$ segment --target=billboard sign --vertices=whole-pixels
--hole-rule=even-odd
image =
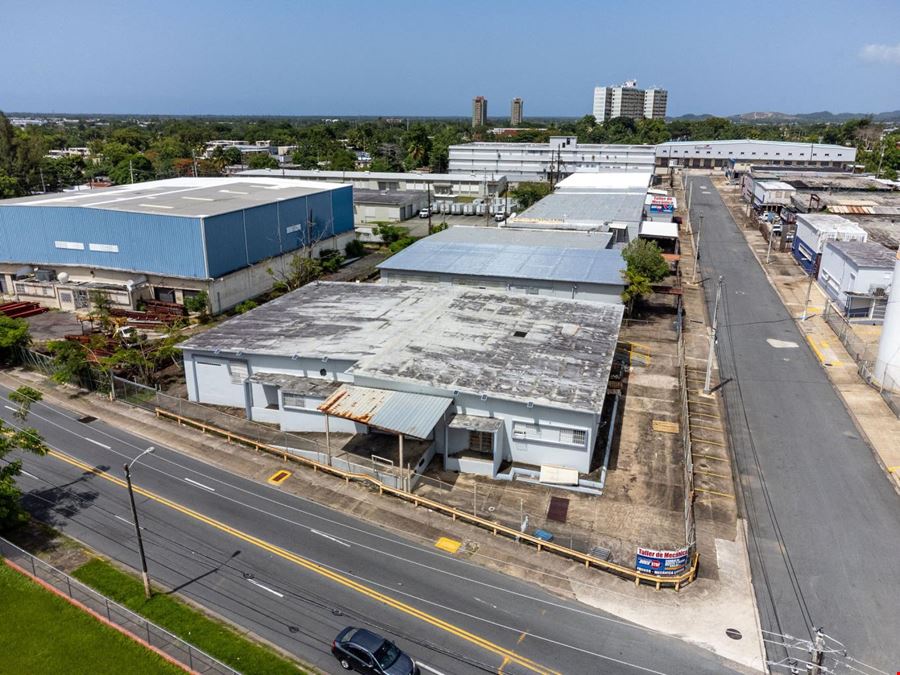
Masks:
[[[674,213],[674,198],[668,196],[654,195],[650,201],[650,211],[660,213]]]
[[[657,576],[676,576],[686,571],[688,566],[690,556],[688,547],[675,550],[657,550],[638,547],[635,567],[637,571]]]

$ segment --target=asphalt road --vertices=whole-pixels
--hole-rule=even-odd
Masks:
[[[242,478],[160,447],[134,467],[133,474],[151,577],[329,673],[341,670],[328,652],[332,638],[347,624],[364,625],[391,637],[420,663],[424,673],[440,674],[490,672],[519,673],[730,673],[728,665],[711,653],[550,594],[528,584],[489,571],[351,517]],[[53,450],[49,457],[22,456],[24,472],[20,478],[28,508],[39,517],[117,561],[136,568],[139,561],[121,467],[149,445],[145,440],[99,421],[79,422],[72,413],[42,403],[34,405],[27,423],[41,433]],[[9,406],[0,406],[0,418],[16,424]]]
[[[733,451],[739,475],[742,513],[749,521],[751,567],[763,629],[809,639],[811,626],[824,627],[824,632],[845,644],[853,658],[892,673],[900,669],[900,497],[892,488],[799,329],[770,284],[714,186],[707,177],[692,177],[691,223],[697,224],[703,214],[699,260],[711,316],[718,275],[724,276],[717,351]],[[770,659],[783,659],[786,650],[769,644]],[[796,345],[778,348],[768,340],[782,341]]]

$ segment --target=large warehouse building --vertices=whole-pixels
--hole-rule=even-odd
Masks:
[[[624,277],[625,263],[620,251],[607,249],[613,236],[608,233],[582,232],[526,231],[503,228],[456,226],[422,239],[379,264],[382,282],[396,284],[412,283],[497,289],[512,292],[619,304],[625,286]]]
[[[426,285],[326,283],[309,284],[183,342],[186,382],[191,400],[243,408],[249,419],[281,425],[282,430],[372,432],[420,440],[421,455],[401,458],[400,465],[423,469],[437,453],[448,469],[497,476],[510,461],[535,467],[554,466],[585,474],[591,470],[623,308],[619,305],[465,288],[436,289]]]
[[[578,144],[576,136],[554,136],[546,143],[476,142],[450,146],[449,151],[450,174],[472,174],[486,176],[505,176],[510,182],[539,181],[554,179],[579,171],[635,171],[652,172],[655,159],[653,145]]]
[[[266,178],[178,178],[77,193],[58,193],[0,201],[0,293],[64,310],[88,308],[90,291],[99,288],[107,292],[115,305],[134,307],[140,300],[151,298],[179,303],[202,290],[208,294],[212,312],[219,312],[271,288],[274,277],[266,269],[282,270],[295,252],[311,244],[313,256],[323,249],[341,248],[354,237],[351,186]]]
[[[668,142],[657,145],[655,150],[656,165],[660,167],[677,166],[692,168],[724,168],[731,162],[780,166],[802,165],[809,167],[834,167],[851,170],[856,158],[856,147],[824,144],[744,139],[738,140],[685,141]]]

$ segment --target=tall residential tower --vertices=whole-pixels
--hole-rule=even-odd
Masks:
[[[510,126],[515,127],[520,125],[523,120],[523,99],[517,97],[512,100],[511,107]]]
[[[487,99],[482,96],[477,96],[473,99],[472,106],[472,126],[475,127],[487,125]]]
[[[593,108],[593,115],[599,123],[615,117],[627,117],[633,119],[650,118],[664,118],[666,113],[667,91],[662,89],[652,88],[646,91],[638,88],[636,80],[630,80],[621,85],[605,87],[596,87],[594,91]]]

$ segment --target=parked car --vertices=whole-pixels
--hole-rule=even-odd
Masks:
[[[418,217],[421,218],[428,218],[431,214],[431,212],[429,208],[423,208],[419,210]]]
[[[420,671],[413,660],[393,643],[369,630],[350,626],[343,629],[333,641],[332,652],[344,669],[364,673],[379,675],[419,675]]]

